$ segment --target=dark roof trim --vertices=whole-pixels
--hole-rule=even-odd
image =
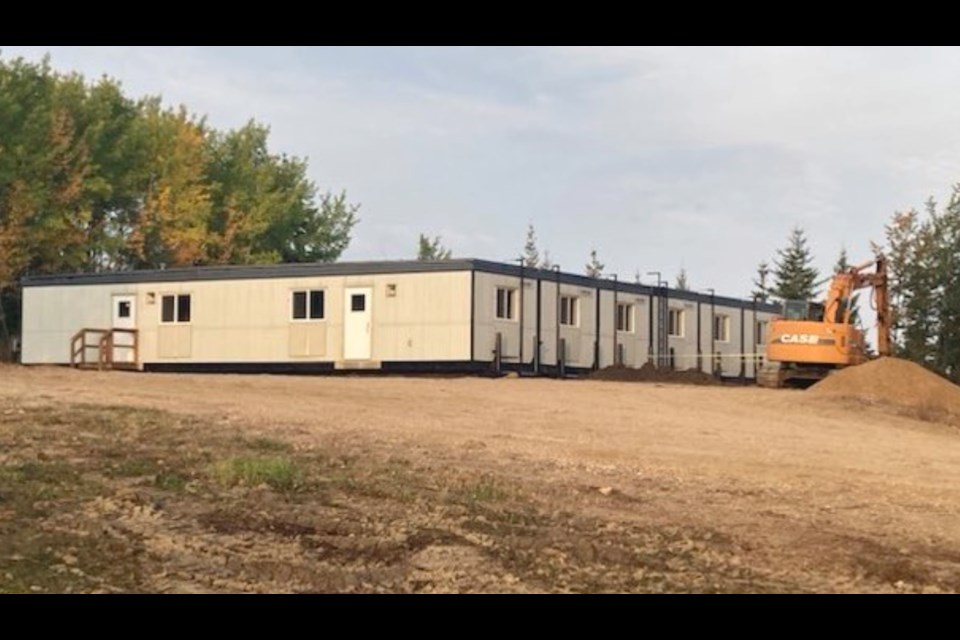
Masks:
[[[21,281],[23,286],[47,286],[109,284],[119,284],[229,280],[240,280],[380,274],[434,272],[467,271],[472,269],[474,261],[456,259],[443,261],[380,261],[356,262],[271,264],[265,265],[226,265],[146,270],[26,276]]]
[[[558,272],[476,259],[452,259],[441,261],[383,261],[212,266],[130,271],[25,276],[21,281],[23,287],[187,282],[194,281],[236,280],[413,273],[475,271],[519,277],[522,270],[525,277],[547,281],[557,281]],[[610,279],[595,279],[582,275],[560,272],[559,278],[562,284],[608,290],[614,290],[614,281]],[[711,295],[667,288],[667,298],[710,304]],[[642,295],[655,295],[657,290],[651,286],[620,281],[616,283],[617,291]],[[712,300],[718,306],[752,309],[754,302],[716,295]],[[776,312],[779,308],[767,303],[756,303],[759,311]]]
[[[562,284],[612,291],[616,285],[617,292],[639,295],[657,295],[657,287],[624,281],[615,282],[609,278],[596,279],[583,275],[560,272],[559,277]],[[476,271],[519,277],[521,273],[521,267],[517,265],[478,260],[472,260]],[[665,288],[668,299],[689,301],[710,304],[712,295],[698,292]],[[752,300],[745,300],[717,295],[712,298],[714,305],[752,310],[754,304]],[[551,282],[556,282],[558,276],[556,271],[533,268],[522,268],[524,277]],[[759,312],[776,313],[780,310],[778,305],[758,302],[756,307]]]

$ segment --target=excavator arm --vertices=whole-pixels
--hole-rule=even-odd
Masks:
[[[875,261],[869,261],[837,274],[832,279],[825,303],[825,321],[837,324],[851,324],[853,294],[858,290],[869,287],[872,289],[877,314],[878,348],[879,356],[890,356],[890,341],[891,323],[889,307],[889,291],[885,257],[879,254]],[[871,266],[875,267],[873,272],[864,272]]]

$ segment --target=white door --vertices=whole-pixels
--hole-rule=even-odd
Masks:
[[[344,323],[344,360],[367,360],[371,358],[371,317],[372,288],[345,288]]]
[[[136,295],[113,295],[112,300],[112,328],[117,329],[136,329]],[[114,345],[113,362],[135,362],[135,355],[132,347],[134,343],[134,335],[118,331],[114,335]]]

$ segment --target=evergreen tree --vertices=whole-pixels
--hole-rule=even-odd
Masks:
[[[588,277],[595,278],[601,278],[605,264],[599,262],[597,255],[597,252],[594,248],[590,253],[590,261],[585,266],[585,272]]]
[[[544,251],[543,258],[539,266],[541,269],[548,270],[552,270],[555,266],[553,262],[550,257],[549,251]]]
[[[421,233],[419,236],[417,260],[423,261],[449,260],[451,256],[451,251],[442,246],[440,235],[431,240],[427,235]]]
[[[935,297],[934,310],[936,329],[934,344],[934,368],[955,382],[960,380],[960,286],[956,283],[960,283],[960,183],[954,187],[948,203],[936,218],[935,227],[935,252],[934,267],[929,284]]]
[[[894,325],[895,348],[898,355],[936,370],[938,369],[937,345],[941,333],[942,285],[944,252],[940,234],[945,232],[934,202],[929,200],[926,204],[926,218],[921,220],[918,212],[895,213],[891,222],[886,228],[888,264]]]
[[[914,209],[906,212],[895,212],[890,222],[884,228],[886,240],[884,251],[886,255],[891,309],[891,338],[898,355],[904,355],[904,324],[906,317],[905,305],[907,296],[907,272],[912,263],[920,224],[918,211]]]
[[[845,247],[842,247],[836,263],[835,263],[833,271],[835,275],[849,270],[851,266],[848,259],[848,255]],[[851,298],[850,302],[851,316],[851,323],[858,326],[862,329],[859,312],[859,305],[860,293],[854,293]]]
[[[835,274],[843,272],[848,270],[851,266],[849,262],[848,255],[845,246],[842,246],[841,251],[835,264],[834,269]]]
[[[812,266],[813,258],[807,245],[807,241],[804,231],[799,226],[792,229],[786,248],[778,250],[778,258],[774,262],[774,285],[770,293],[775,297],[785,300],[812,300],[816,295],[815,284],[818,277],[818,271]]]
[[[682,291],[688,291],[689,288],[686,271],[682,267],[676,279],[676,289]]]
[[[523,258],[523,263],[526,268],[537,268],[541,266],[540,254],[537,245],[536,237],[534,228],[532,224],[528,224],[526,240],[524,247]]]
[[[767,262],[763,261],[758,265],[757,278],[753,280],[754,285],[754,289],[751,294],[754,299],[760,302],[768,302],[770,295],[770,288],[768,282],[768,278],[770,274],[770,268]]]
[[[897,355],[917,362],[956,382],[960,381],[960,288],[956,284],[960,279],[960,184],[957,184],[946,206],[940,212],[932,199],[927,200],[924,217],[914,210],[895,213],[885,230],[894,332],[894,345]]]

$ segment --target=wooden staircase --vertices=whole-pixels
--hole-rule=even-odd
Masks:
[[[71,339],[71,353],[70,362],[72,367],[79,368],[103,370],[108,369],[118,369],[135,370],[139,369],[138,331],[134,329],[94,329],[84,328],[77,332]],[[132,337],[129,344],[117,343],[115,339],[117,335],[128,335]],[[117,358],[117,353],[132,354],[131,358]],[[88,354],[95,349],[96,359],[88,358]]]

